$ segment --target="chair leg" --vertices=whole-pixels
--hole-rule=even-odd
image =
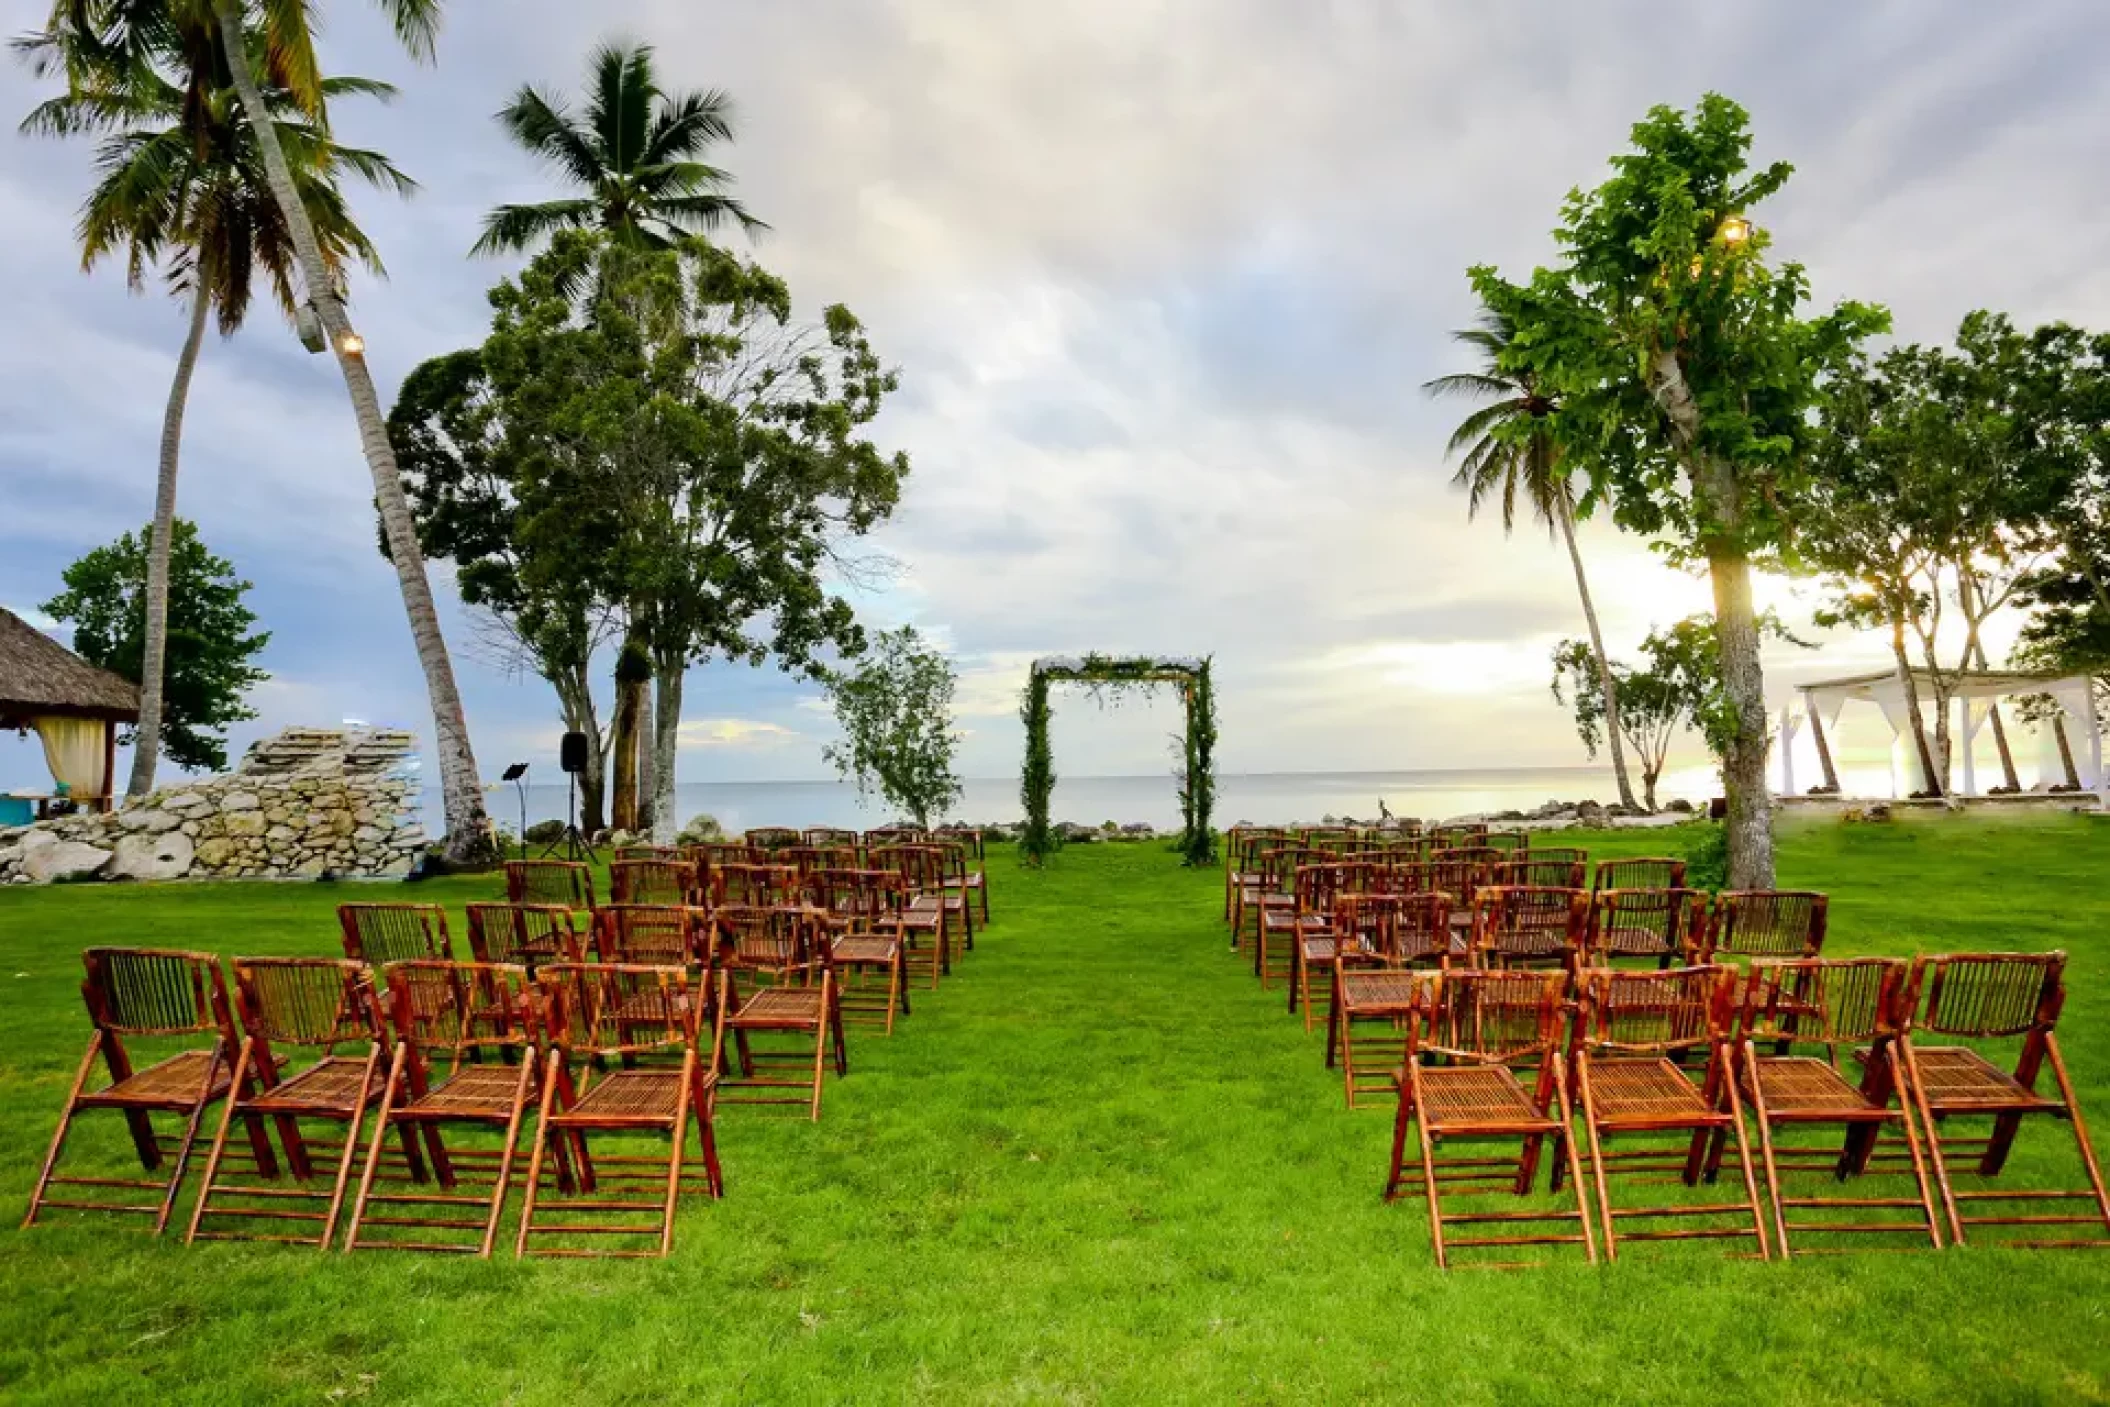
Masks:
[[[228,1136],[240,1102],[253,1051],[253,1042],[246,1035],[241,1042],[221,1121],[208,1157],[199,1194],[186,1232],[185,1245],[194,1244],[211,1199]]]
[[[102,1043],[102,1033],[98,1031],[92,1035],[71,1087],[30,1199],[26,1215],[21,1225],[25,1229],[35,1223],[62,1151],[71,1124],[77,1112],[77,1104]]]
[[[1743,1116],[1742,1100],[1732,1071],[1724,1078],[1733,1133],[1761,1260],[1771,1260],[1769,1242],[1759,1196],[1754,1166]]]
[[[1558,1156],[1552,1176],[1553,1190],[1557,1191],[1564,1167],[1572,1184],[1578,1222],[1584,1239],[1587,1263],[1597,1264],[1597,1252],[1587,1205],[1587,1194],[1579,1160],[1578,1141],[1572,1135],[1573,1111],[1568,1084],[1565,1060],[1557,1053],[1553,1056],[1555,1063],[1555,1088],[1560,1120],[1563,1130],[1571,1130],[1560,1138],[1556,1155],[1564,1155],[1564,1161]]]
[[[1898,1096],[1898,1113],[1929,1237],[1934,1249],[1942,1249],[1943,1242],[1928,1169],[1915,1124],[1911,1099],[1901,1077],[1896,1048],[1893,1044],[1885,1047],[1884,1058],[1888,1061],[1891,1086]]]
[[[197,1095],[185,1119],[183,1134],[176,1152],[175,1160],[154,1225],[154,1233],[157,1237],[163,1234],[172,1215],[205,1110],[210,1103],[213,1078],[224,1055],[224,1041],[216,1040],[208,1066]]]
[[[1412,1085],[1403,1072],[1395,1121],[1389,1174],[1384,1196],[1387,1201],[1397,1199],[1404,1174],[1404,1164],[1409,1123],[1415,1116]]]
[[[1917,1064],[1916,1053],[1908,1038],[1901,1038],[1898,1043],[1903,1052],[1906,1074],[1906,1091],[1919,1109],[1930,1163],[1941,1195],[1953,1245],[1963,1246],[1966,1242],[1963,1224],[1948,1174],[1939,1125],[1931,1110]]]
[[[553,1050],[547,1057],[542,1094],[524,1194],[524,1205],[515,1245],[516,1260],[525,1256],[539,1192],[539,1184],[545,1154],[551,1135],[550,1118],[558,1087],[557,1074],[562,1056]]]
[[[363,1070],[359,1093],[343,1137],[343,1147],[318,1243],[318,1250],[327,1251],[331,1243],[346,1191],[352,1166],[358,1150],[358,1139],[381,1052],[377,1045],[371,1048]],[[392,1084],[401,1078],[405,1055],[405,1048],[398,1046],[387,1077]],[[415,1162],[415,1139],[405,1139],[406,1154]]]
[[[1764,1174],[1782,1260],[1793,1259],[1774,1144],[1772,1122],[1765,1101],[1763,1082],[1757,1076],[1757,1058],[1754,1044],[1747,1041],[1743,1052],[1748,1068],[1753,1071],[1752,1088],[1752,1110],[1757,1125]],[[1729,1081],[1735,1083],[1735,1074],[1732,1070]]]
[[[1415,1121],[1417,1130],[1428,1205],[1430,1228],[1434,1253],[1439,1269],[1448,1270],[1447,1251],[1444,1236],[1438,1180],[1433,1152],[1433,1140],[1425,1117],[1418,1116]],[[1411,1068],[1408,1073],[1410,1082],[1415,1086],[1417,1111],[1419,1116],[1418,1078]]]
[[[395,1106],[400,1066],[399,1060],[392,1066],[390,1076],[383,1090],[382,1100],[368,1155],[354,1199],[343,1248],[346,1255],[357,1248],[359,1236],[379,1170]]]
[[[1578,1054],[1576,1061],[1577,1079],[1583,1107],[1583,1119],[1588,1142],[1592,1175],[1595,1184],[1601,1228],[1605,1244],[1605,1257],[1608,1262],[1616,1262],[1616,1232],[1609,1196],[1607,1169],[1602,1147],[1589,1072],[1588,1054]]]
[[[692,1100],[694,1055],[692,1050],[685,1056],[681,1084],[682,1095],[677,1101],[669,1148],[669,1165],[663,1205],[659,1255],[663,1258],[671,1254],[676,1206],[679,1194],[680,1178],[686,1141],[686,1126]]]
[[[496,1175],[497,1181],[478,1253],[480,1259],[489,1259],[493,1252],[510,1186],[511,1175],[517,1154],[518,1135],[532,1087],[534,1063],[531,1057],[521,1061],[519,1078],[504,1134],[504,1142]]]

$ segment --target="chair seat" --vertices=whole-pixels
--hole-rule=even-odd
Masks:
[[[1346,972],[1342,974],[1340,998],[1343,1009],[1350,1017],[1365,1015],[1378,1016],[1404,1015],[1410,1007],[1414,986],[1414,976],[1403,971],[1389,970],[1376,972]]]
[[[1449,1067],[1425,1067],[1418,1072],[1422,1116],[1431,1132],[1447,1127],[1473,1126],[1507,1132],[1540,1129],[1551,1131],[1558,1125],[1542,1113],[1508,1067],[1453,1066]]]
[[[1299,940],[1300,955],[1305,963],[1326,964],[1332,963],[1340,946],[1331,936],[1306,936]],[[1355,945],[1349,945],[1349,952],[1360,951]]]
[[[1666,954],[1676,956],[1680,951],[1675,944],[1667,942],[1662,930],[1643,928],[1621,928],[1613,927],[1603,931],[1603,941],[1606,952],[1613,956],[1628,957],[1660,957]]]
[[[178,1053],[103,1089],[83,1096],[79,1102],[85,1106],[112,1105],[129,1107],[189,1110],[195,1102],[212,1052],[197,1050]],[[231,1056],[222,1059],[213,1077],[209,1100],[224,1097],[232,1077]]]
[[[1937,1112],[1967,1112],[2009,1109],[2054,1109],[2063,1107],[2059,1102],[2034,1094],[2007,1072],[1989,1062],[1976,1051],[1966,1047],[1937,1047],[1914,1049],[1919,1079],[1928,1106]]]
[[[1614,1058],[1590,1063],[1591,1092],[1598,1120],[1603,1124],[1627,1123],[1643,1126],[1664,1122],[1679,1126],[1727,1120],[1708,1105],[1698,1086],[1676,1065],[1663,1058]]]
[[[807,1029],[816,1026],[824,1016],[823,993],[819,987],[777,987],[763,989],[748,997],[728,1024],[750,1029],[759,1028]]]
[[[510,1115],[520,1083],[520,1067],[491,1064],[467,1066],[433,1084],[423,1096],[401,1107],[397,1112],[400,1117],[433,1119],[462,1118],[504,1119]]]
[[[366,1075],[367,1061],[363,1058],[327,1056],[315,1064],[261,1093],[242,1107],[265,1112],[345,1112],[358,1107],[361,1084]],[[368,1103],[379,1098],[385,1079],[375,1078],[366,1088]]]
[[[595,1082],[569,1111],[552,1111],[552,1123],[581,1122],[607,1122],[670,1123],[679,1111],[685,1094],[680,1071],[663,1069],[621,1069],[610,1071]]]
[[[854,935],[836,938],[830,947],[836,963],[851,964],[879,964],[890,965],[897,959],[900,948],[899,941],[890,936],[868,935]]]
[[[1777,1118],[1805,1118],[1829,1121],[1887,1117],[1887,1104],[1874,1103],[1826,1061],[1813,1057],[1762,1057],[1756,1061],[1757,1093],[1762,1093],[1769,1116]],[[1746,1068],[1743,1087],[1749,1093],[1754,1092],[1750,1067]]]

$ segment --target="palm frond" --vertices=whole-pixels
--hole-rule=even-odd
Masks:
[[[1421,389],[1432,397],[1465,396],[1478,398],[1490,396],[1505,396],[1514,394],[1518,389],[1515,384],[1495,376],[1481,373],[1457,373],[1434,378],[1423,383]]]
[[[434,55],[441,16],[440,0],[378,0],[399,41],[412,58],[420,62],[430,62]]]
[[[674,95],[665,100],[657,114],[639,165],[659,166],[690,157],[717,143],[734,140],[735,110],[730,96],[718,90]]]
[[[575,125],[564,99],[524,85],[496,118],[521,147],[556,166],[575,183],[590,187],[599,180],[603,169],[599,154],[594,150],[586,134]]]
[[[627,173],[641,161],[647,142],[648,125],[654,97],[658,94],[654,78],[652,47],[643,43],[614,41],[599,46],[590,62],[593,78],[587,116],[602,150],[603,165],[609,170]]]
[[[473,255],[492,255],[523,250],[557,230],[591,228],[599,222],[600,207],[591,199],[576,198],[533,204],[511,204],[498,206],[486,218],[483,233],[470,250]]]
[[[706,231],[718,229],[728,220],[735,221],[746,234],[753,236],[769,231],[770,226],[752,215],[734,198],[717,195],[697,195],[656,202],[652,209],[669,223],[687,229]]]

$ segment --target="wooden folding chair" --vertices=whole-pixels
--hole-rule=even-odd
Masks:
[[[1406,968],[1420,963],[1448,967],[1452,959],[1447,896],[1440,893],[1344,895],[1337,902],[1334,926],[1337,942],[1328,1024],[1327,1068],[1340,1062],[1348,1108],[1357,1108],[1360,1094],[1393,1092],[1405,1053],[1406,1030],[1412,1013],[1413,983]]]
[[[1589,860],[1588,850],[1572,847],[1535,846],[1530,847],[1529,854],[1512,857],[1514,861],[1542,861],[1577,864],[1585,866],[1586,873]]]
[[[1411,1125],[1418,1135],[1422,1180],[1437,1264],[1447,1270],[1453,1249],[1581,1244],[1590,1263],[1597,1257],[1574,1140],[1566,1061],[1565,974],[1454,970],[1414,976],[1414,1016],[1410,1021],[1385,1198],[1394,1199],[1406,1189],[1407,1136]],[[1551,1190],[1558,1194],[1564,1180],[1570,1184],[1574,1209],[1465,1213],[1444,1211],[1442,1185],[1464,1190],[1505,1186],[1518,1197],[1532,1193],[1546,1140],[1553,1140]],[[1521,1144],[1516,1158],[1436,1159],[1436,1144],[1516,1139]],[[1449,1226],[1567,1226],[1572,1231],[1545,1230],[1466,1237],[1447,1235]],[[1536,1067],[1528,1089],[1517,1072]]]
[[[1489,826],[1484,823],[1453,823],[1432,828],[1428,833],[1432,850],[1478,847],[1482,839],[1489,834]]]
[[[620,862],[679,859],[678,847],[647,844],[614,847],[611,858],[613,862]]]
[[[440,905],[381,903],[340,904],[338,912],[345,956],[378,969],[390,963],[416,959],[451,959],[453,955],[445,913]]]
[[[1242,904],[1268,880],[1259,867],[1258,858],[1261,851],[1275,847],[1282,833],[1274,828],[1233,826],[1226,834],[1225,847],[1226,856],[1224,916],[1232,931],[1235,946],[1241,928]]]
[[[1504,855],[1505,859],[1513,861],[1527,858],[1530,850],[1530,833],[1520,829],[1490,829],[1476,841],[1477,846],[1496,850]]]
[[[1682,888],[1685,882],[1686,862],[1682,859],[1663,857],[1633,857],[1604,860],[1597,865],[1593,883],[1594,889],[1663,889]]]
[[[1920,958],[1915,962],[1901,1009],[1904,1032],[1900,1039],[1908,1085],[1917,1107],[1954,1244],[1965,1245],[1969,1226],[2094,1227],[2100,1236],[1998,1242],[2035,1248],[2110,1246],[2110,1201],[2055,1034],[2064,999],[2064,952],[2040,954],[1970,954]],[[1977,1152],[1976,1174],[1989,1180],[2001,1174],[2025,1118],[2035,1115],[2067,1122],[2089,1186],[2077,1190],[1957,1189],[1949,1166],[1956,1155]],[[1997,1206],[2076,1201],[2094,1204],[2085,1215],[2053,1213],[1965,1216],[1966,1204],[1993,1203]],[[2014,1069],[2005,1071],[1974,1045],[1923,1046],[1923,1033],[1983,1043],[2016,1043]],[[1945,1120],[1991,1118],[1991,1130],[1982,1140],[1953,1138],[1945,1131]],[[2047,1062],[2054,1077],[2056,1096],[2036,1090]]]
[[[711,914],[718,965],[740,973],[762,984],[779,985],[800,980],[810,960],[811,936],[808,915],[798,909],[773,906],[722,905]]]
[[[1569,969],[1576,968],[1587,930],[1590,898],[1585,890],[1558,887],[1483,885],[1475,892],[1471,908],[1472,919],[1470,944],[1475,966],[1509,968],[1556,965]]]
[[[707,912],[682,905],[621,904],[603,906],[594,916],[594,952],[603,965],[680,966],[694,973],[709,963],[713,941]]]
[[[847,1053],[833,959],[828,945],[815,944],[813,958],[797,976],[798,986],[788,982],[754,988],[743,998],[734,970],[720,972],[712,1064],[722,1098],[731,1103],[768,1105],[805,1104],[813,1121],[820,1118],[824,1073],[831,1044],[837,1077],[847,1075]],[[786,1034],[811,1038],[810,1078],[793,1078],[794,1072],[808,1068],[807,1057],[797,1051],[757,1048],[757,1038]],[[727,1062],[727,1035],[731,1036],[739,1068],[736,1076]],[[774,1092],[804,1088],[804,1098]]]
[[[155,1235],[162,1234],[173,1211],[206,1108],[230,1089],[237,1041],[218,957],[199,952],[101,947],[85,949],[83,995],[93,1029],[31,1195],[23,1227],[35,1224],[44,1207],[153,1216]],[[142,1170],[166,1172],[159,1180],[57,1175],[57,1169],[70,1131],[78,1114],[97,1108],[123,1113]],[[152,1191],[159,1199],[146,1205],[92,1200],[87,1192],[62,1200],[48,1196],[54,1186]],[[261,1167],[273,1168],[272,1154],[258,1121],[250,1120],[252,1148]],[[168,1042],[184,1046],[141,1067],[135,1041],[158,1049]],[[181,1131],[172,1138],[155,1132],[151,1117],[158,1112],[181,1119]],[[108,1071],[108,1083],[92,1090],[88,1087],[98,1058]]]
[[[855,851],[861,847],[861,839],[858,832],[852,829],[836,827],[808,827],[802,833],[803,843],[810,847],[843,847]]]
[[[610,867],[610,899],[613,904],[690,905],[701,901],[694,866],[685,861],[659,858],[614,861]]]
[[[802,882],[814,871],[824,869],[853,869],[859,867],[859,852],[855,845],[801,845],[782,848],[772,854],[777,863],[790,866]]]
[[[509,964],[405,961],[386,969],[390,1023],[396,1048],[345,1236],[344,1250],[391,1249],[475,1254],[487,1259],[493,1250],[510,1188],[526,1112],[539,1098],[539,1072],[527,968]],[[421,1138],[434,1180],[384,1175],[390,1131]],[[498,1134],[496,1149],[447,1143],[449,1132]],[[435,1238],[459,1232],[476,1233],[474,1241]],[[464,1190],[476,1184],[482,1196]]]
[[[584,863],[552,860],[506,861],[506,901],[516,904],[556,905],[589,912],[596,907],[591,868]]]
[[[809,902],[819,910],[818,941],[826,941],[841,979],[839,1003],[846,1024],[877,1025],[891,1035],[895,1013],[910,1015],[905,942],[902,926],[905,909],[905,887],[898,873],[886,870],[831,869],[814,871],[807,878]],[[882,986],[876,1001],[864,978],[876,973]]]
[[[1606,1258],[1617,1260],[1619,1240],[1754,1239],[1759,1259],[1769,1258],[1769,1242],[1733,1068],[1730,1040],[1736,1000],[1736,970],[1716,965],[1656,971],[1584,969],[1575,976],[1579,1002],[1572,1059],[1588,1140],[1588,1160],[1595,1184]],[[1609,1185],[1612,1174],[1675,1172],[1686,1186],[1697,1186],[1708,1166],[1711,1137],[1724,1128],[1734,1138],[1746,1195],[1742,1201],[1614,1208]],[[1618,1231],[1620,1220],[1748,1216],[1750,1226],[1718,1225],[1676,1230]],[[1652,1147],[1609,1154],[1604,1146],[1612,1137],[1645,1137],[1666,1133],[1687,1134],[1685,1150]],[[1682,1061],[1690,1053],[1705,1057],[1697,1083]]]
[[[1694,964],[1705,941],[1707,896],[1701,891],[1678,888],[1656,889],[1600,889],[1587,894],[1586,960],[1592,966],[1610,966],[1619,961],[1653,962],[1661,968]]]
[[[472,903],[467,905],[468,939],[472,955],[478,963],[520,965],[531,971],[545,962],[581,962],[584,958],[584,940],[577,926],[574,911],[565,906],[498,903]]]
[[[536,975],[544,1041],[541,1100],[515,1256],[663,1258],[672,1250],[675,1207],[685,1187],[721,1199],[725,1186],[714,1140],[715,1079],[698,1052],[699,996],[683,967],[622,964],[549,964]],[[666,1158],[593,1149],[596,1135],[665,1138]],[[687,1130],[694,1122],[703,1171],[684,1170]],[[545,1197],[545,1162],[556,1158],[558,1198]],[[571,1220],[612,1215],[653,1220]],[[621,1244],[646,1238],[654,1242],[649,1250]]]
[[[1264,991],[1276,976],[1290,981],[1293,965],[1291,939],[1296,930],[1296,877],[1298,870],[1330,862],[1329,852],[1305,845],[1285,846],[1263,850],[1258,858],[1266,880],[1245,910],[1252,915],[1251,937],[1254,971]],[[1246,945],[1242,934],[1239,946]]]
[[[1314,969],[1321,974],[1328,1003],[1336,953],[1335,909],[1340,896],[1378,892],[1381,867],[1354,861],[1299,867],[1295,880],[1295,903],[1287,936],[1291,966],[1288,983],[1287,1009],[1294,1014],[1302,1007],[1306,1032],[1313,1030],[1317,1020],[1311,992]]]
[[[965,947],[972,952],[978,908],[978,921],[985,927],[989,921],[989,905],[986,867],[977,867],[978,850],[947,835],[938,839],[937,846],[944,858],[944,885],[950,901],[956,896],[960,910],[966,916]]]
[[[941,826],[932,834],[938,843],[959,845],[966,849],[970,858],[978,864],[986,859],[985,839],[981,828],[962,823]]]
[[[233,961],[241,1033],[232,1084],[189,1225],[186,1245],[201,1240],[264,1240],[327,1249],[332,1242],[366,1114],[382,1095],[384,1050],[371,969],[354,959],[238,958]],[[266,1117],[275,1129],[288,1169],[302,1187],[277,1186],[276,1167],[259,1157],[257,1182],[221,1181],[229,1134],[237,1118]],[[302,1121],[317,1121],[342,1127],[336,1170],[327,1191],[310,1187],[318,1172],[310,1155],[333,1150],[302,1132]],[[252,1232],[249,1222],[319,1223],[313,1238]],[[423,1155],[406,1129],[401,1140],[404,1157],[414,1177],[424,1177]],[[313,1052],[313,1060],[296,1072],[288,1073],[292,1051]],[[324,1201],[323,1211],[301,1210],[286,1203]],[[400,1078],[400,1055],[385,1073],[388,1081]]]
[[[802,843],[802,835],[797,829],[785,827],[753,827],[744,832],[744,840],[749,846],[766,853]]]
[[[712,907],[723,905],[767,907],[795,902],[799,874],[792,866],[773,863],[760,864],[729,862],[717,865],[712,871],[710,901]]]
[[[1586,885],[1586,866],[1580,862],[1542,857],[1535,851],[1525,856],[1496,863],[1491,868],[1488,878],[1490,883],[1497,885],[1580,889]]]
[[[951,975],[954,949],[951,922],[952,908],[944,901],[942,860],[933,848],[918,845],[880,844],[868,848],[869,867],[898,873],[903,884],[903,903],[898,924],[904,945],[904,959],[912,974],[919,968],[928,972],[930,988],[936,989],[942,975]]]
[[[1753,890],[1749,891],[1723,891],[1716,896],[1713,915],[1706,931],[1703,952],[1707,962],[1753,957],[1814,958],[1822,952],[1828,925],[1828,896],[1811,891]]]
[[[1908,1235],[1942,1247],[1934,1197],[1903,1079],[1898,1045],[1899,1011],[1910,968],[1904,959],[1755,959],[1741,1005],[1737,1049],[1740,1086],[1755,1119],[1779,1252],[1784,1259],[1795,1255],[1791,1234]],[[1892,1124],[1903,1135],[1916,1197],[1785,1196],[1782,1172],[1820,1172],[1842,1183],[1868,1172],[1878,1136]],[[1789,1210],[1910,1209],[1918,1218],[1790,1222]],[[1780,1144],[1779,1131],[1823,1126],[1840,1127],[1844,1142],[1836,1150]],[[1866,1049],[1860,1083],[1850,1083],[1840,1074],[1840,1053]],[[1719,1163],[1726,1131],[1716,1132],[1710,1156],[1710,1176]]]

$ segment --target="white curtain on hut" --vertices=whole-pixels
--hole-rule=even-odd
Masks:
[[[50,771],[56,780],[66,785],[70,794],[77,798],[99,798],[107,793],[103,773],[105,754],[105,723],[99,720],[68,717],[44,716],[33,721],[41,738]]]

